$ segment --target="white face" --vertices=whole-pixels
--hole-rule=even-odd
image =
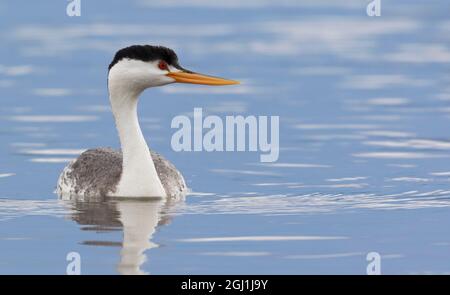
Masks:
[[[122,59],[110,69],[108,78],[110,87],[113,84],[120,87],[126,87],[138,91],[142,91],[150,87],[161,86],[176,82],[173,78],[166,76],[169,72],[179,72],[181,71],[167,64],[167,69],[166,69],[160,65],[165,62],[159,60],[148,62],[132,59]]]

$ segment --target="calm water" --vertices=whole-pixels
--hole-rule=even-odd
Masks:
[[[0,274],[65,274],[67,253],[74,251],[81,254],[83,274],[147,273],[152,274],[218,274],[222,273],[295,274],[366,274],[366,253],[379,252],[382,258],[382,274],[450,273],[450,4],[445,1],[382,1],[382,17],[369,18],[365,11],[366,1],[276,1],[224,1],[164,1],[154,0],[124,1],[82,1],[82,17],[70,18],[65,15],[66,1],[1,1],[0,9]],[[172,85],[146,91],[141,99],[140,112],[142,127],[150,146],[170,159],[183,173],[193,193],[182,203],[166,204],[161,201],[116,201],[93,203],[60,200],[53,192],[59,173],[67,163],[85,149],[100,146],[118,147],[118,140],[107,98],[106,83],[107,67],[116,49],[135,43],[162,44],[175,49],[186,68],[243,81],[239,87],[210,88],[190,85]],[[194,107],[202,107],[205,112],[223,117],[227,115],[280,115],[280,157],[277,163],[260,164],[258,152],[175,153],[171,148],[171,120],[175,115],[192,114]]]

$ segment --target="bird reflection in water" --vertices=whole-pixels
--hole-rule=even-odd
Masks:
[[[81,226],[81,230],[98,231],[98,232],[105,231],[123,230],[123,242],[101,241],[83,241],[82,245],[103,246],[116,246],[121,247],[120,254],[120,259],[116,270],[121,274],[148,274],[141,269],[142,264],[147,260],[146,251],[159,246],[151,241],[157,228],[170,223],[172,217],[168,213],[173,206],[181,201],[174,203],[163,198],[130,199],[108,198],[104,199],[84,201],[79,199],[62,200],[69,202],[74,212],[69,216]]]

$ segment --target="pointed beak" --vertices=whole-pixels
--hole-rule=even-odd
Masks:
[[[165,74],[169,77],[173,78],[176,82],[181,83],[199,84],[206,85],[211,85],[215,86],[224,85],[230,85],[239,84],[239,82],[237,81],[225,79],[217,77],[214,77],[196,73],[192,73],[183,71],[181,72],[171,72],[167,74]]]

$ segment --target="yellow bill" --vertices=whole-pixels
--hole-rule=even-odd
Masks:
[[[181,83],[200,84],[217,86],[222,85],[230,85],[239,84],[239,82],[237,81],[225,79],[222,78],[209,76],[201,74],[184,72],[171,72],[167,74],[165,74],[169,77],[173,78],[176,82]]]

